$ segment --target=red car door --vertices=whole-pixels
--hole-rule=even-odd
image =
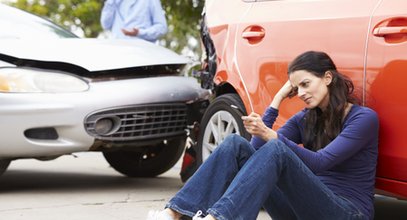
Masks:
[[[317,50],[327,52],[333,59],[337,65],[339,70],[352,78],[362,97],[362,91],[367,35],[366,35],[369,25],[369,21],[373,11],[379,0],[317,0],[313,1],[291,0],[283,0],[279,1],[258,1],[252,4],[249,10],[241,18],[236,29],[236,35],[234,67],[240,75],[251,102],[247,99],[243,99],[249,112],[252,107],[257,112],[262,113],[269,104],[274,95],[287,79],[287,69],[288,63],[301,53],[310,50]],[[276,123],[278,127],[292,115],[303,107],[303,103],[295,98],[282,104],[279,118]]]
[[[406,96],[407,82],[407,1],[403,0],[384,0],[375,11],[372,20],[372,24],[369,33],[368,51],[367,55],[366,88],[367,89],[366,98],[367,105],[373,108],[379,114],[380,124],[379,154],[376,187],[387,192],[391,195],[397,194],[407,198],[407,145],[405,142],[405,138],[407,130],[407,94]]]

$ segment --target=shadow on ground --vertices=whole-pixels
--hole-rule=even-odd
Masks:
[[[56,172],[28,170],[11,170],[8,171],[0,177],[0,193],[4,194],[15,193],[13,192],[35,191],[52,192],[64,190],[73,191],[93,191],[113,189],[119,188],[124,189],[128,188],[131,189],[137,188],[138,190],[145,188],[150,190],[155,188],[159,189],[163,187],[163,181],[166,187],[181,187],[182,185],[180,179],[173,177],[162,176],[154,178],[130,178],[117,174],[94,174],[75,172]]]
[[[375,220],[406,220],[407,218],[407,201],[403,200],[400,200],[393,198],[378,196],[376,196],[375,201]]]
[[[83,191],[94,191],[114,189],[124,189],[128,188],[130,190],[136,188],[140,190],[144,188],[150,190],[163,190],[163,181],[166,188],[179,189],[182,185],[181,181],[177,177],[167,176],[163,176],[155,178],[130,178],[122,176],[119,174],[93,174],[76,172],[60,172],[28,170],[23,170],[16,169],[6,172],[0,179],[0,193],[4,195],[18,192],[20,194],[26,192],[41,192],[46,193],[55,192],[63,190],[80,192]],[[387,197],[377,196],[375,199],[375,220],[403,220],[407,219],[407,201],[399,200]]]

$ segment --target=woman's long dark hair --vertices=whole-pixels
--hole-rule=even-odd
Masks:
[[[332,82],[328,85],[329,97],[329,103],[327,107],[324,111],[317,107],[308,110],[305,116],[304,139],[304,146],[309,149],[316,151],[326,146],[341,132],[343,123],[343,117],[348,103],[356,103],[357,99],[352,96],[354,86],[351,80],[346,76],[338,72],[334,63],[330,57],[325,52],[308,51],[295,58],[288,67],[288,73],[289,75],[295,71],[302,70],[307,71],[320,78],[324,77],[327,71],[331,72],[332,76]]]

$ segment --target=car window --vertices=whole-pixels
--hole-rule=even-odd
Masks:
[[[0,39],[39,39],[62,38],[76,38],[77,36],[70,32],[47,20],[21,10],[6,6],[0,4]]]

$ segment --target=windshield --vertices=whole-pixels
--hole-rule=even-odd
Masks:
[[[67,38],[77,38],[77,36],[70,32],[45,19],[39,17],[35,15],[25,12],[21,10],[0,4],[0,39],[44,39]]]

